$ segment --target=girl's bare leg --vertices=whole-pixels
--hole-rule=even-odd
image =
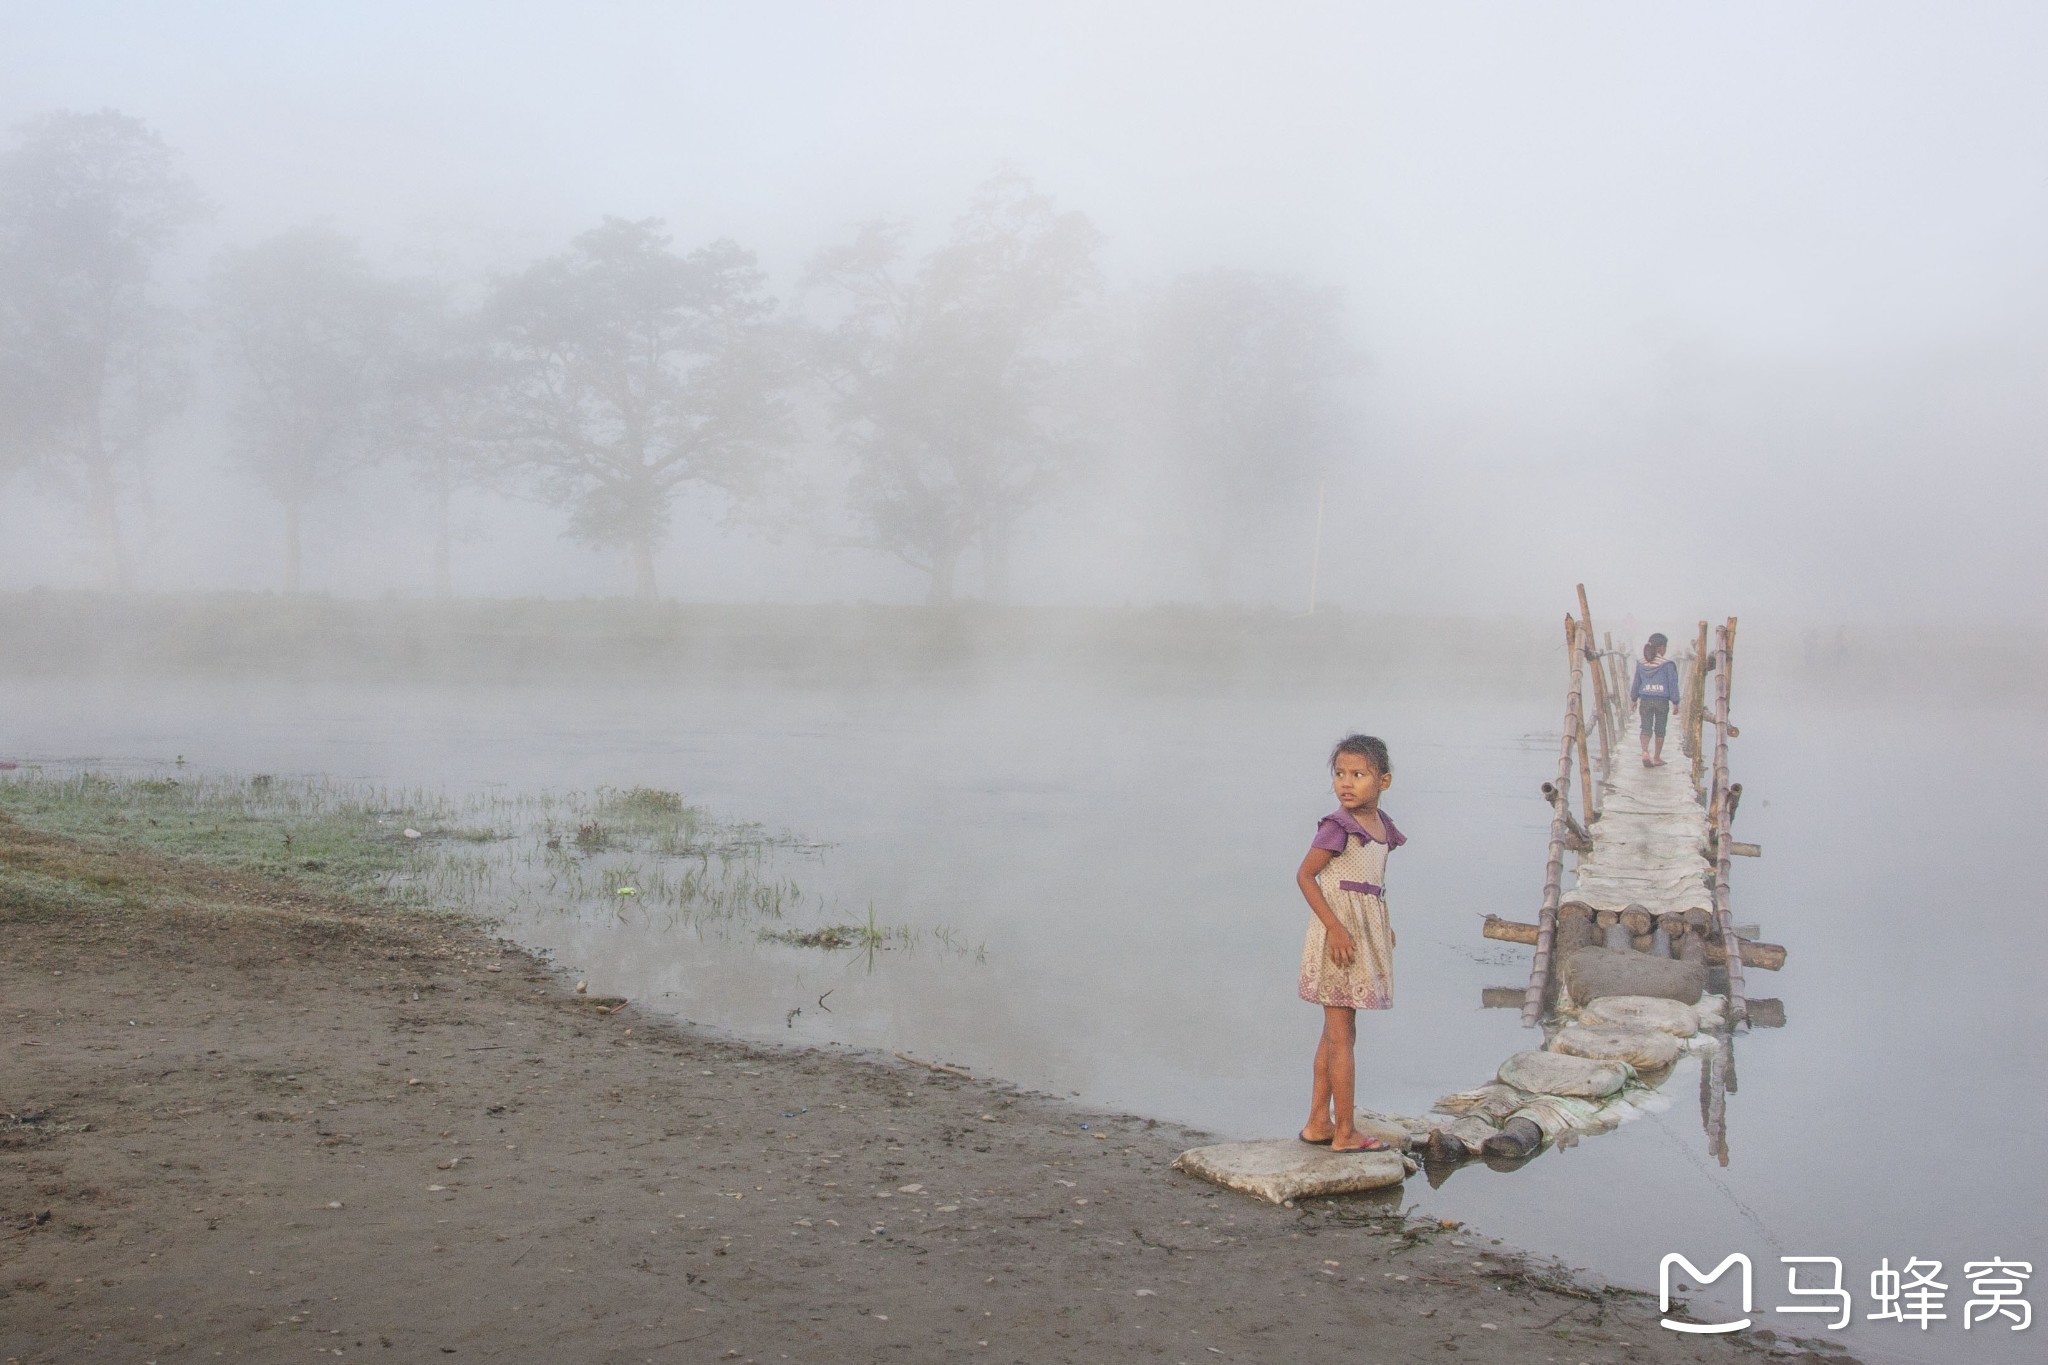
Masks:
[[[1329,1010],[1326,1006],[1326,1020],[1323,1033],[1318,1042],[1315,1056],[1310,1116],[1300,1135],[1304,1140],[1318,1143],[1331,1140],[1336,1130],[1333,1115],[1332,1077],[1330,1063]]]
[[[1330,1084],[1330,1101],[1333,1123],[1332,1150],[1357,1150],[1364,1142],[1354,1127],[1355,1103],[1355,1060],[1356,1014],[1352,1008],[1326,1006],[1324,1035]]]

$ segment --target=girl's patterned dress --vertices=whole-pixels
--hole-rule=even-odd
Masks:
[[[1390,1009],[1392,1002],[1393,935],[1383,892],[1387,855],[1406,839],[1382,812],[1386,837],[1384,843],[1370,835],[1349,811],[1341,809],[1321,821],[1311,847],[1326,849],[1335,855],[1317,876],[1317,883],[1331,911],[1351,934],[1356,950],[1350,968],[1339,967],[1326,949],[1326,932],[1320,918],[1311,914],[1301,965],[1299,992],[1302,999],[1319,1005],[1367,1009]]]

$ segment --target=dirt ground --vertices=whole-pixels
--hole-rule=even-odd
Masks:
[[[1091,1361],[1721,1361],[1758,1355],[1768,1343],[1679,1336],[1658,1327],[1655,1301],[1585,1286],[1468,1230],[1404,1220],[1397,1197],[1275,1208],[1179,1176],[1168,1162],[1199,1135],[870,1056],[747,1046],[583,996],[535,960],[466,925],[319,898],[300,887],[32,832],[0,815],[0,1344],[4,1362],[304,1361],[309,1353],[399,1361]]]

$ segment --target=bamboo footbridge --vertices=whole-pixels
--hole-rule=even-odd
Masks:
[[[1762,855],[1759,847],[1731,837],[1743,787],[1729,778],[1729,741],[1741,733],[1730,719],[1737,622],[1699,623],[1695,640],[1676,654],[1682,690],[1670,720],[1680,758],[1652,767],[1642,762],[1629,729],[1628,680],[1636,652],[1595,631],[1584,584],[1577,587],[1579,613],[1563,620],[1568,673],[1556,775],[1540,789],[1552,812],[1542,901],[1534,924],[1486,916],[1481,933],[1490,939],[1534,946],[1527,986],[1488,990],[1482,1004],[1520,1008],[1523,1026],[1545,1030],[1542,1048],[1510,1059],[1492,1085],[1444,1097],[1423,1121],[1396,1120],[1441,1165],[1472,1159],[1523,1161],[1548,1142],[1567,1143],[1669,1105],[1661,1090],[1679,1056],[1700,1057],[1700,1104],[1711,1153],[1727,1165],[1726,1097],[1735,1090],[1734,1039],[1751,1026],[1782,1026],[1781,1001],[1749,998],[1747,972],[1783,968],[1787,952],[1735,919],[1732,907],[1732,860]],[[1623,1077],[1591,1076],[1583,1063],[1618,1065]],[[1576,860],[1566,887],[1567,853]],[[1534,1093],[1544,1083],[1561,1093]]]
[[[1783,1026],[1782,1002],[1749,997],[1747,970],[1780,970],[1787,952],[1733,917],[1732,860],[1762,854],[1730,834],[1743,791],[1729,776],[1730,708],[1737,622],[1699,623],[1696,638],[1677,654],[1682,690],[1670,720],[1680,759],[1649,767],[1640,760],[1629,728],[1628,682],[1635,649],[1595,632],[1585,588],[1578,586],[1579,615],[1564,618],[1568,676],[1556,774],[1540,786],[1551,813],[1542,900],[1533,924],[1485,915],[1483,937],[1535,948],[1527,985],[1487,989],[1482,1005],[1520,1009],[1523,1026],[1544,1031],[1540,1046],[1510,1056],[1486,1084],[1445,1095],[1424,1116],[1406,1117],[1359,1110],[1358,1126],[1395,1150],[1361,1154],[1305,1153],[1293,1142],[1238,1143],[1186,1152],[1177,1163],[1183,1170],[1275,1201],[1396,1184],[1418,1167],[1437,1185],[1470,1161],[1510,1170],[1540,1153],[1672,1107],[1666,1087],[1684,1056],[1698,1057],[1700,1114],[1711,1155],[1728,1166],[1727,1099],[1736,1089],[1734,1039],[1752,1026]],[[1567,887],[1566,854],[1576,861]]]

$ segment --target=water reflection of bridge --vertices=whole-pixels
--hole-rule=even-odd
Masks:
[[[1759,941],[1756,926],[1736,923],[1731,908],[1731,860],[1761,852],[1730,835],[1743,788],[1729,779],[1728,746],[1739,733],[1729,717],[1737,620],[1712,629],[1702,620],[1695,640],[1678,652],[1682,692],[1671,719],[1684,760],[1648,767],[1636,758],[1628,731],[1630,649],[1595,631],[1583,585],[1577,615],[1564,619],[1569,673],[1556,777],[1541,788],[1552,812],[1542,905],[1533,924],[1487,916],[1482,932],[1491,939],[1531,944],[1535,950],[1527,986],[1488,989],[1482,1004],[1521,1009],[1525,1026],[1543,1029],[1542,1059],[1519,1053],[1488,1086],[1447,1096],[1422,1120],[1389,1120],[1426,1151],[1435,1181],[1470,1159],[1509,1166],[1670,1103],[1662,1088],[1685,1055],[1698,1058],[1700,1113],[1713,1157],[1728,1165],[1727,1098],[1736,1091],[1735,1037],[1749,1027],[1783,1025],[1780,1001],[1748,998],[1746,969],[1778,970],[1785,949]],[[1569,1094],[1542,1094],[1513,1084],[1514,1078],[1547,1077]],[[1575,858],[1569,889],[1565,885],[1565,854]],[[1606,1089],[1615,1069],[1622,1071],[1619,1088]]]

